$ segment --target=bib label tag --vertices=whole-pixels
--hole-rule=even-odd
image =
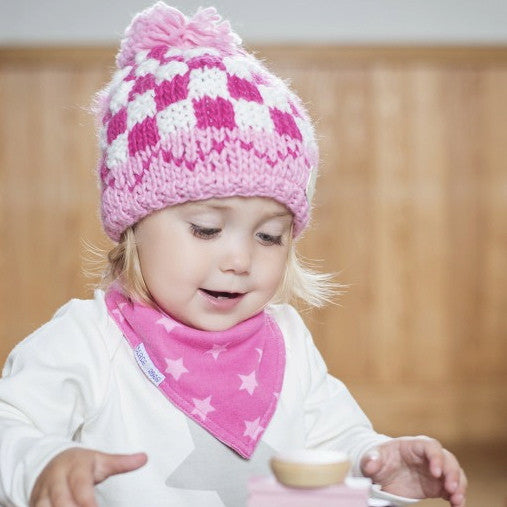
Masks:
[[[141,342],[134,350],[136,360],[143,371],[150,380],[157,386],[166,378],[156,367],[148,355],[144,346]]]

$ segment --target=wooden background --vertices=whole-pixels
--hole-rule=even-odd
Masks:
[[[292,86],[301,95],[316,121],[321,147],[321,166],[313,225],[301,242],[301,251],[310,259],[321,259],[321,269],[338,273],[338,280],[350,286],[337,305],[304,314],[332,373],[345,381],[379,430],[395,435],[426,433],[440,438],[447,443],[507,443],[507,48],[407,48],[261,47],[256,50],[280,76],[291,77]],[[92,94],[108,80],[115,52],[107,48],[0,49],[0,360],[2,364],[13,345],[51,317],[56,308],[72,297],[90,297],[90,279],[83,274],[85,242],[107,248],[98,220],[95,168],[96,152],[92,118],[87,111]]]

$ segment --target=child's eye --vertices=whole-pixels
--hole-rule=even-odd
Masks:
[[[263,244],[268,246],[271,245],[282,245],[282,235],[278,235],[276,236],[260,232],[256,234],[259,239],[260,239]]]
[[[219,228],[212,228],[202,227],[192,223],[191,222],[190,226],[192,234],[196,237],[202,239],[211,239],[217,235],[222,230]]]

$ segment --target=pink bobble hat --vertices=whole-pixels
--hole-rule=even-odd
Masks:
[[[199,9],[191,19],[161,1],[137,15],[127,29],[116,59],[116,69],[109,84],[98,93],[95,109],[99,125],[101,204],[101,216],[105,231],[112,240],[119,241],[123,232],[148,214],[165,207],[190,201],[239,196],[270,197],[285,205],[294,215],[293,235],[297,237],[308,223],[318,160],[318,150],[312,124],[302,102],[283,81],[268,71],[261,62],[242,48],[240,39],[221,18],[214,7]]]

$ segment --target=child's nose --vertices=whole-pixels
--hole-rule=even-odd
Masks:
[[[251,246],[246,241],[231,241],[225,248],[222,256],[220,269],[225,272],[233,272],[236,274],[249,274],[251,267],[252,257]]]

